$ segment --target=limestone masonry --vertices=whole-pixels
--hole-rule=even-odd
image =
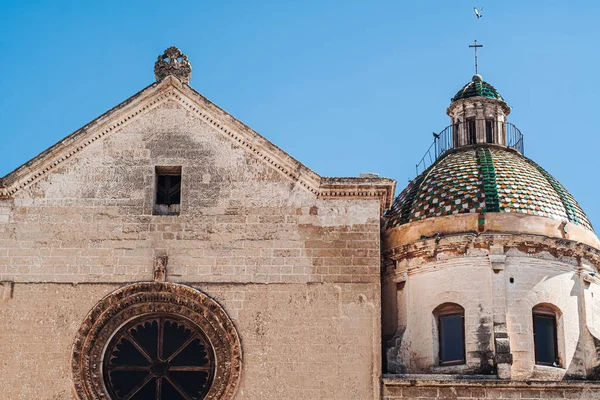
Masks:
[[[189,87],[192,68],[186,55],[173,46],[159,56],[153,69],[158,80],[0,180],[0,399],[302,399],[509,398],[600,398],[600,288],[596,274],[600,259],[600,244],[584,212],[563,186],[537,164],[522,155],[522,134],[505,120],[510,111],[503,98],[478,75],[454,97],[448,111],[452,125],[440,135],[435,160],[394,201],[395,181],[370,175],[354,178],[326,178],[317,174]]]

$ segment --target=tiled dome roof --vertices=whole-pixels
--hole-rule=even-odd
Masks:
[[[468,83],[452,98],[452,102],[462,99],[474,97],[485,97],[502,101],[505,101],[502,97],[494,87],[488,83],[484,81],[480,75],[476,75],[472,77],[472,81]]]
[[[571,222],[591,230],[592,226],[582,209],[571,195],[560,183],[541,167],[515,150],[492,146],[470,146],[449,152],[411,182],[395,200],[389,213],[391,227],[438,216],[465,213],[505,212],[531,214]]]

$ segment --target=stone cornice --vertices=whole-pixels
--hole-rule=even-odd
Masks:
[[[175,101],[194,115],[229,138],[237,145],[245,148],[268,165],[297,184],[320,198],[379,198],[382,212],[390,207],[394,196],[395,181],[384,178],[323,178],[308,168],[262,136],[214,104],[190,87],[171,75],[159,82],[151,85],[78,130],[9,174],[0,179],[0,198],[9,198],[91,144],[108,134],[114,133],[142,115],[166,101]]]
[[[586,244],[566,239],[555,238],[541,235],[527,234],[493,233],[458,233],[425,238],[415,242],[388,249],[383,252],[384,259],[400,261],[405,260],[415,260],[414,266],[464,256],[490,256],[490,246],[502,246],[504,254],[517,257],[522,256],[537,258],[549,257],[569,263],[576,269],[582,266],[582,261],[586,260],[600,270],[600,251]]]
[[[467,107],[472,106],[476,106],[479,104],[490,104],[502,108],[502,109],[507,117],[510,114],[511,110],[510,106],[503,100],[493,99],[483,96],[468,97],[470,98],[459,99],[454,101],[447,107],[446,114],[450,116],[455,113],[458,108],[462,108],[463,113]]]
[[[382,236],[382,248],[388,249],[415,242],[425,237],[443,236],[455,234],[475,232],[484,233],[504,233],[516,235],[537,235],[550,238],[565,239],[576,242],[580,242],[593,248],[600,249],[600,241],[593,231],[571,223],[547,217],[522,213],[493,212],[481,213],[483,214],[471,213],[455,214],[430,218],[392,227],[386,228]]]
[[[345,178],[339,178],[321,177],[319,196],[321,198],[336,198],[340,197],[351,198],[379,198],[381,206],[380,211],[381,213],[390,208],[393,201],[395,190],[395,181],[388,178],[355,178],[351,177]]]
[[[508,380],[498,379],[492,375],[474,375],[466,379],[462,376],[458,375],[444,375],[414,374],[403,375],[383,374],[383,384],[387,387],[397,386],[406,387],[445,387],[452,386],[456,387],[491,388],[523,389],[530,390],[534,388],[539,389],[565,389],[569,390],[584,389],[589,389],[600,390],[600,384],[598,381],[584,380],[562,380],[558,381],[550,380]]]

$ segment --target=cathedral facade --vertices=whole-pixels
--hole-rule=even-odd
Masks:
[[[451,125],[436,137],[433,161],[394,199],[395,181],[367,173],[355,178],[323,178],[198,93],[189,84],[193,71],[186,55],[171,46],[154,64],[157,81],[80,129],[0,180],[0,370],[2,399],[378,399],[427,398],[600,398],[600,291],[596,274],[600,261],[600,244],[586,215],[567,190],[546,171],[523,155],[523,136],[507,119],[510,109],[496,89],[477,75],[455,95],[447,111]]]

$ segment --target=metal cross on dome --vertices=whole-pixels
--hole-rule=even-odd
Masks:
[[[481,48],[484,46],[482,45],[477,43],[477,40],[474,40],[474,44],[468,46],[471,48],[474,48],[475,58],[475,73],[477,76],[478,72],[478,63],[477,52],[477,48]]]

